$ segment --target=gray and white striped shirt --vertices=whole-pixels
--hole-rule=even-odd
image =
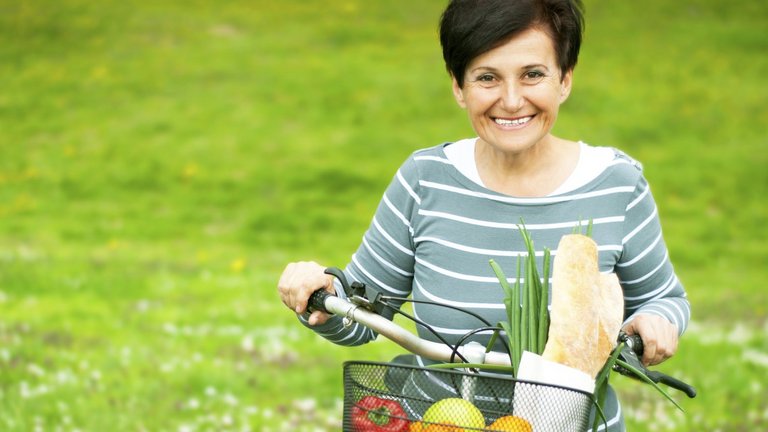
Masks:
[[[656,205],[639,163],[618,150],[602,172],[586,184],[565,193],[538,198],[519,198],[496,193],[468,179],[451,162],[444,152],[444,144],[415,152],[403,164],[386,190],[362,243],[345,270],[348,278],[376,288],[386,295],[411,297],[469,309],[495,324],[506,318],[503,301],[504,293],[489,264],[491,258],[500,265],[512,284],[516,279],[517,259],[527,254],[519,229],[522,220],[534,241],[538,265],[541,270],[544,248],[549,248],[556,261],[559,238],[592,221],[592,237],[598,245],[600,272],[616,272],[624,290],[625,320],[640,312],[661,315],[674,323],[682,335],[690,318],[690,306],[684,290],[673,269],[663,237]],[[453,344],[466,333],[483,325],[476,318],[431,305],[413,304],[413,314],[431,326]],[[372,331],[354,325],[345,329],[336,316],[323,325],[311,328],[324,337],[341,345],[359,345],[375,338]],[[617,423],[621,411],[613,397],[606,405],[606,415]],[[429,332],[419,327],[419,336],[431,340],[438,340]],[[487,342],[487,335],[474,338],[482,343]],[[427,360],[419,359],[420,364],[429,364]]]

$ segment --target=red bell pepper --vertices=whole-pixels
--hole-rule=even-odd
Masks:
[[[408,432],[410,422],[407,417],[400,403],[394,400],[369,395],[362,398],[353,406],[350,413],[353,432]]]

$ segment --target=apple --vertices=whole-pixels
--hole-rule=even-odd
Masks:
[[[422,420],[425,423],[452,425],[457,427],[450,429],[458,432],[473,430],[485,428],[485,420],[481,411],[469,401],[461,398],[446,398],[436,402],[429,407],[425,413]],[[471,429],[464,429],[465,427]]]

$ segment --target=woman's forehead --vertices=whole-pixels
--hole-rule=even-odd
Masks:
[[[467,70],[471,71],[480,68],[505,68],[524,68],[536,65],[541,65],[550,68],[557,66],[556,54],[551,37],[546,32],[536,29],[529,29],[514,36],[500,45],[475,57],[468,65]]]

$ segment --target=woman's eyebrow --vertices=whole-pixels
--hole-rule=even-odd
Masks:
[[[523,67],[520,69],[527,70],[537,68],[542,68],[548,71],[549,71],[549,69],[547,65],[539,63],[534,63],[536,64],[530,64]]]
[[[493,67],[487,66],[479,66],[469,70],[469,73],[475,73],[481,71],[486,71],[495,72],[499,69]]]
[[[501,69],[495,67],[489,66],[478,66],[468,71],[470,73],[475,73],[483,71],[492,72],[497,72]],[[520,67],[519,70],[528,70],[538,68],[544,69],[546,71],[550,70],[548,66],[542,63],[531,63],[533,64],[528,64]]]

